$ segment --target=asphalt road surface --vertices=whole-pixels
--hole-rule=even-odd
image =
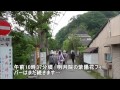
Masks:
[[[55,70],[53,71],[55,71],[53,75],[52,74],[48,75],[41,75],[36,78],[38,79],[96,79],[90,75],[86,72],[82,70],[78,69],[69,69],[59,70],[55,68]],[[68,65],[72,65],[72,60],[69,59],[67,62]]]

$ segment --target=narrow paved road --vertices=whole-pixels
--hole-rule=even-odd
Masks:
[[[76,69],[69,70],[71,69],[67,70],[69,69],[65,70],[56,70],[55,68],[55,73],[52,75],[44,75],[38,76],[37,80],[38,79],[96,79],[84,71],[82,70],[77,69],[75,70]],[[67,64],[68,62],[68,65],[72,64],[72,61],[70,60],[68,60]],[[58,72],[58,73],[57,74],[57,72]]]

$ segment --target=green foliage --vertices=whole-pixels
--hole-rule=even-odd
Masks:
[[[17,72],[14,76],[14,79],[27,79],[28,77],[28,75],[23,75],[23,73],[19,73],[18,75]],[[23,72],[23,70],[18,69],[18,72]],[[15,71],[14,72],[15,74]]]
[[[69,51],[70,49],[69,40],[67,38],[63,43],[63,50]]]
[[[56,35],[56,40],[59,41],[59,44],[62,48],[63,41],[65,41],[65,40],[69,34],[74,33],[75,33],[81,29],[87,31],[90,36],[94,37],[96,34],[100,29],[107,21],[108,19],[117,15],[120,13],[120,11],[90,11],[86,13],[85,13],[82,15],[77,15],[76,17],[72,17],[70,20],[70,24],[69,22],[68,25],[59,30],[59,31]]]
[[[28,76],[26,75],[24,75],[20,73],[20,74],[14,76],[14,79],[27,79]]]
[[[71,34],[68,39],[66,39],[63,43],[63,49],[67,50],[68,51],[73,50],[77,51],[79,46],[83,46],[82,45],[80,41],[80,38],[75,36],[74,34]]]
[[[41,48],[41,52],[46,52],[46,48]]]
[[[88,73],[94,77],[96,79],[105,79],[105,77],[101,76],[100,73],[99,73],[96,71],[90,70]]]
[[[106,16],[108,18],[114,17],[115,16],[119,14],[120,14],[120,11],[99,11]]]
[[[55,39],[49,38],[48,41],[49,46],[48,49],[50,50],[54,50],[58,49],[58,43]]]
[[[52,34],[48,32],[46,32],[46,37],[47,39],[52,37]]]
[[[29,64],[29,59],[31,54],[34,49],[34,41],[32,41],[31,37],[28,36],[21,32],[13,31],[12,32],[10,35],[12,36],[12,40],[13,52],[13,63],[18,65],[23,64]]]
[[[80,53],[84,53],[82,52],[87,48],[84,46],[79,46],[78,49]]]

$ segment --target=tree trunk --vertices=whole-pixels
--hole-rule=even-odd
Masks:
[[[43,37],[42,39],[43,35],[41,31],[40,34],[40,48],[42,52],[43,44],[43,39],[42,41]]]
[[[39,37],[39,41],[37,43],[39,46],[41,50],[41,32],[39,32],[38,37]]]
[[[50,54],[48,52],[48,38],[46,38],[46,55]]]
[[[49,56],[48,45],[48,38],[46,38],[46,57],[48,63]]]

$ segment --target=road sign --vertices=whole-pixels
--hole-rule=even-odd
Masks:
[[[2,19],[0,19],[0,35],[6,36],[7,35],[11,32],[11,26],[6,20]]]
[[[10,36],[0,36],[0,47],[4,46],[8,46],[6,47],[11,46],[12,46],[12,37]]]

